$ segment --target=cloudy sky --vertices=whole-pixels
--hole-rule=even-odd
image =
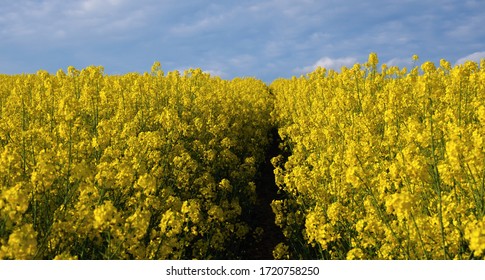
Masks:
[[[421,63],[428,60],[438,62],[441,57],[453,63],[485,58],[485,0],[297,0],[223,0],[217,1],[195,0],[21,0],[16,1],[0,0],[0,74],[30,73],[42,69],[52,72],[72,66],[80,68],[90,65],[104,65],[106,74],[118,74],[149,71],[154,61],[160,61],[165,71],[199,68],[227,79],[244,76],[253,76],[269,82],[279,77],[299,76],[319,66],[336,69],[342,66],[366,61],[370,52],[377,52],[380,62],[401,66],[410,66],[412,54],[418,54]]]

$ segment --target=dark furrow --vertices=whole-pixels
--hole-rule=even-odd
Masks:
[[[259,227],[263,229],[262,237],[256,238],[251,238],[241,259],[258,260],[264,260],[273,259],[272,251],[277,244],[283,241],[284,237],[280,228],[275,223],[275,215],[272,210],[271,203],[274,199],[279,199],[278,188],[275,182],[274,172],[274,168],[270,160],[279,154],[279,144],[281,141],[276,128],[271,131],[271,137],[272,141],[266,153],[264,164],[260,167],[259,174],[256,183],[257,202],[254,208],[251,212],[249,224],[255,229]]]

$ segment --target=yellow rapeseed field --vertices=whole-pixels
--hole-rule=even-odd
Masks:
[[[304,77],[275,80],[270,87],[276,98],[273,115],[289,156],[274,159],[276,179],[280,188],[288,195],[285,199],[273,201],[272,206],[276,214],[276,222],[282,227],[287,240],[276,247],[275,256],[281,258],[370,259],[458,259],[485,258],[485,59],[480,64],[469,62],[452,68],[449,62],[442,59],[438,68],[430,61],[409,70],[383,65],[378,69],[378,59],[376,53],[371,53],[367,63],[355,65],[351,68],[343,68],[340,73],[320,68]],[[417,63],[418,57],[412,59]]]
[[[367,62],[336,71],[319,68],[305,76],[274,80],[269,86],[254,78],[220,79],[196,69],[164,73],[157,61],[149,72],[107,76],[102,67],[91,66],[81,70],[70,67],[54,74],[39,70],[36,74],[0,75],[0,259],[238,259],[251,236],[261,233],[261,228],[255,228],[247,221],[257,202],[256,182],[271,141],[269,132],[276,128],[282,140],[281,155],[272,159],[275,179],[282,196],[271,203],[276,222],[283,232],[284,240],[273,249],[275,259],[484,259],[485,254],[485,60],[453,66],[443,59],[438,67],[431,62],[420,63],[416,55],[411,69],[379,65],[377,54],[371,53]]]
[[[250,78],[227,81],[210,76],[199,69],[186,71],[183,75],[176,71],[165,75],[156,62],[150,73],[115,76],[104,75],[102,67],[88,67],[80,71],[70,67],[66,73],[60,70],[55,76],[41,70],[37,73],[0,77],[0,259],[193,259],[236,258],[241,242],[252,230],[243,218],[255,200],[255,174],[268,142],[268,132],[271,127],[270,117],[273,101],[264,82]]]

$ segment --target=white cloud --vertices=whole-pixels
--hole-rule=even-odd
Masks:
[[[301,68],[296,68],[295,72],[303,73],[307,73],[312,71],[319,67],[336,70],[340,70],[340,68],[344,66],[349,67],[353,66],[354,64],[358,63],[357,59],[354,57],[332,58],[328,57],[324,57],[320,59],[315,63],[315,64]]]
[[[37,41],[41,38],[42,45],[49,45],[49,42],[56,43],[56,46],[69,44],[69,42],[76,44],[77,39],[84,41],[88,38],[97,38],[101,35],[104,39],[112,37],[118,38],[120,34],[124,34],[143,25],[146,18],[146,11],[124,0],[109,0],[105,1],[97,0],[71,1],[45,0],[41,1],[15,2],[16,4],[7,6],[0,16],[0,22],[3,26],[0,32],[0,39],[8,40],[16,43],[25,44],[32,40]]]
[[[228,74],[223,71],[214,69],[211,69],[207,70],[203,70],[203,72],[208,73],[212,76],[216,76],[218,77],[225,78],[227,75]]]
[[[68,14],[80,16],[90,16],[98,14],[104,14],[112,12],[118,8],[122,8],[126,1],[120,0],[110,0],[106,1],[96,0],[84,0],[79,2],[78,0],[77,5],[71,6],[69,10],[68,9]]]
[[[413,61],[412,58],[401,58],[395,57],[397,58],[393,58],[386,62],[384,63],[388,66],[397,66],[401,68],[404,67],[409,67],[413,65]]]
[[[481,59],[485,59],[485,51],[483,52],[476,52],[461,58],[456,61],[456,65],[465,63],[467,61],[473,61],[479,63]]]

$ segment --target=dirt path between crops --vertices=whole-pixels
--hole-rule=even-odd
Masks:
[[[275,216],[270,205],[273,200],[279,198],[278,192],[278,188],[276,185],[273,171],[274,169],[271,163],[271,159],[279,154],[279,150],[278,146],[281,140],[278,135],[276,128],[272,132],[272,142],[266,154],[265,161],[260,171],[260,177],[256,183],[257,201],[256,205],[250,216],[250,220],[249,222],[253,228],[260,227],[264,230],[260,240],[252,240],[246,249],[241,259],[256,260],[263,260],[274,259],[272,252],[274,248],[278,243],[282,242],[284,237],[280,228],[274,224]]]

